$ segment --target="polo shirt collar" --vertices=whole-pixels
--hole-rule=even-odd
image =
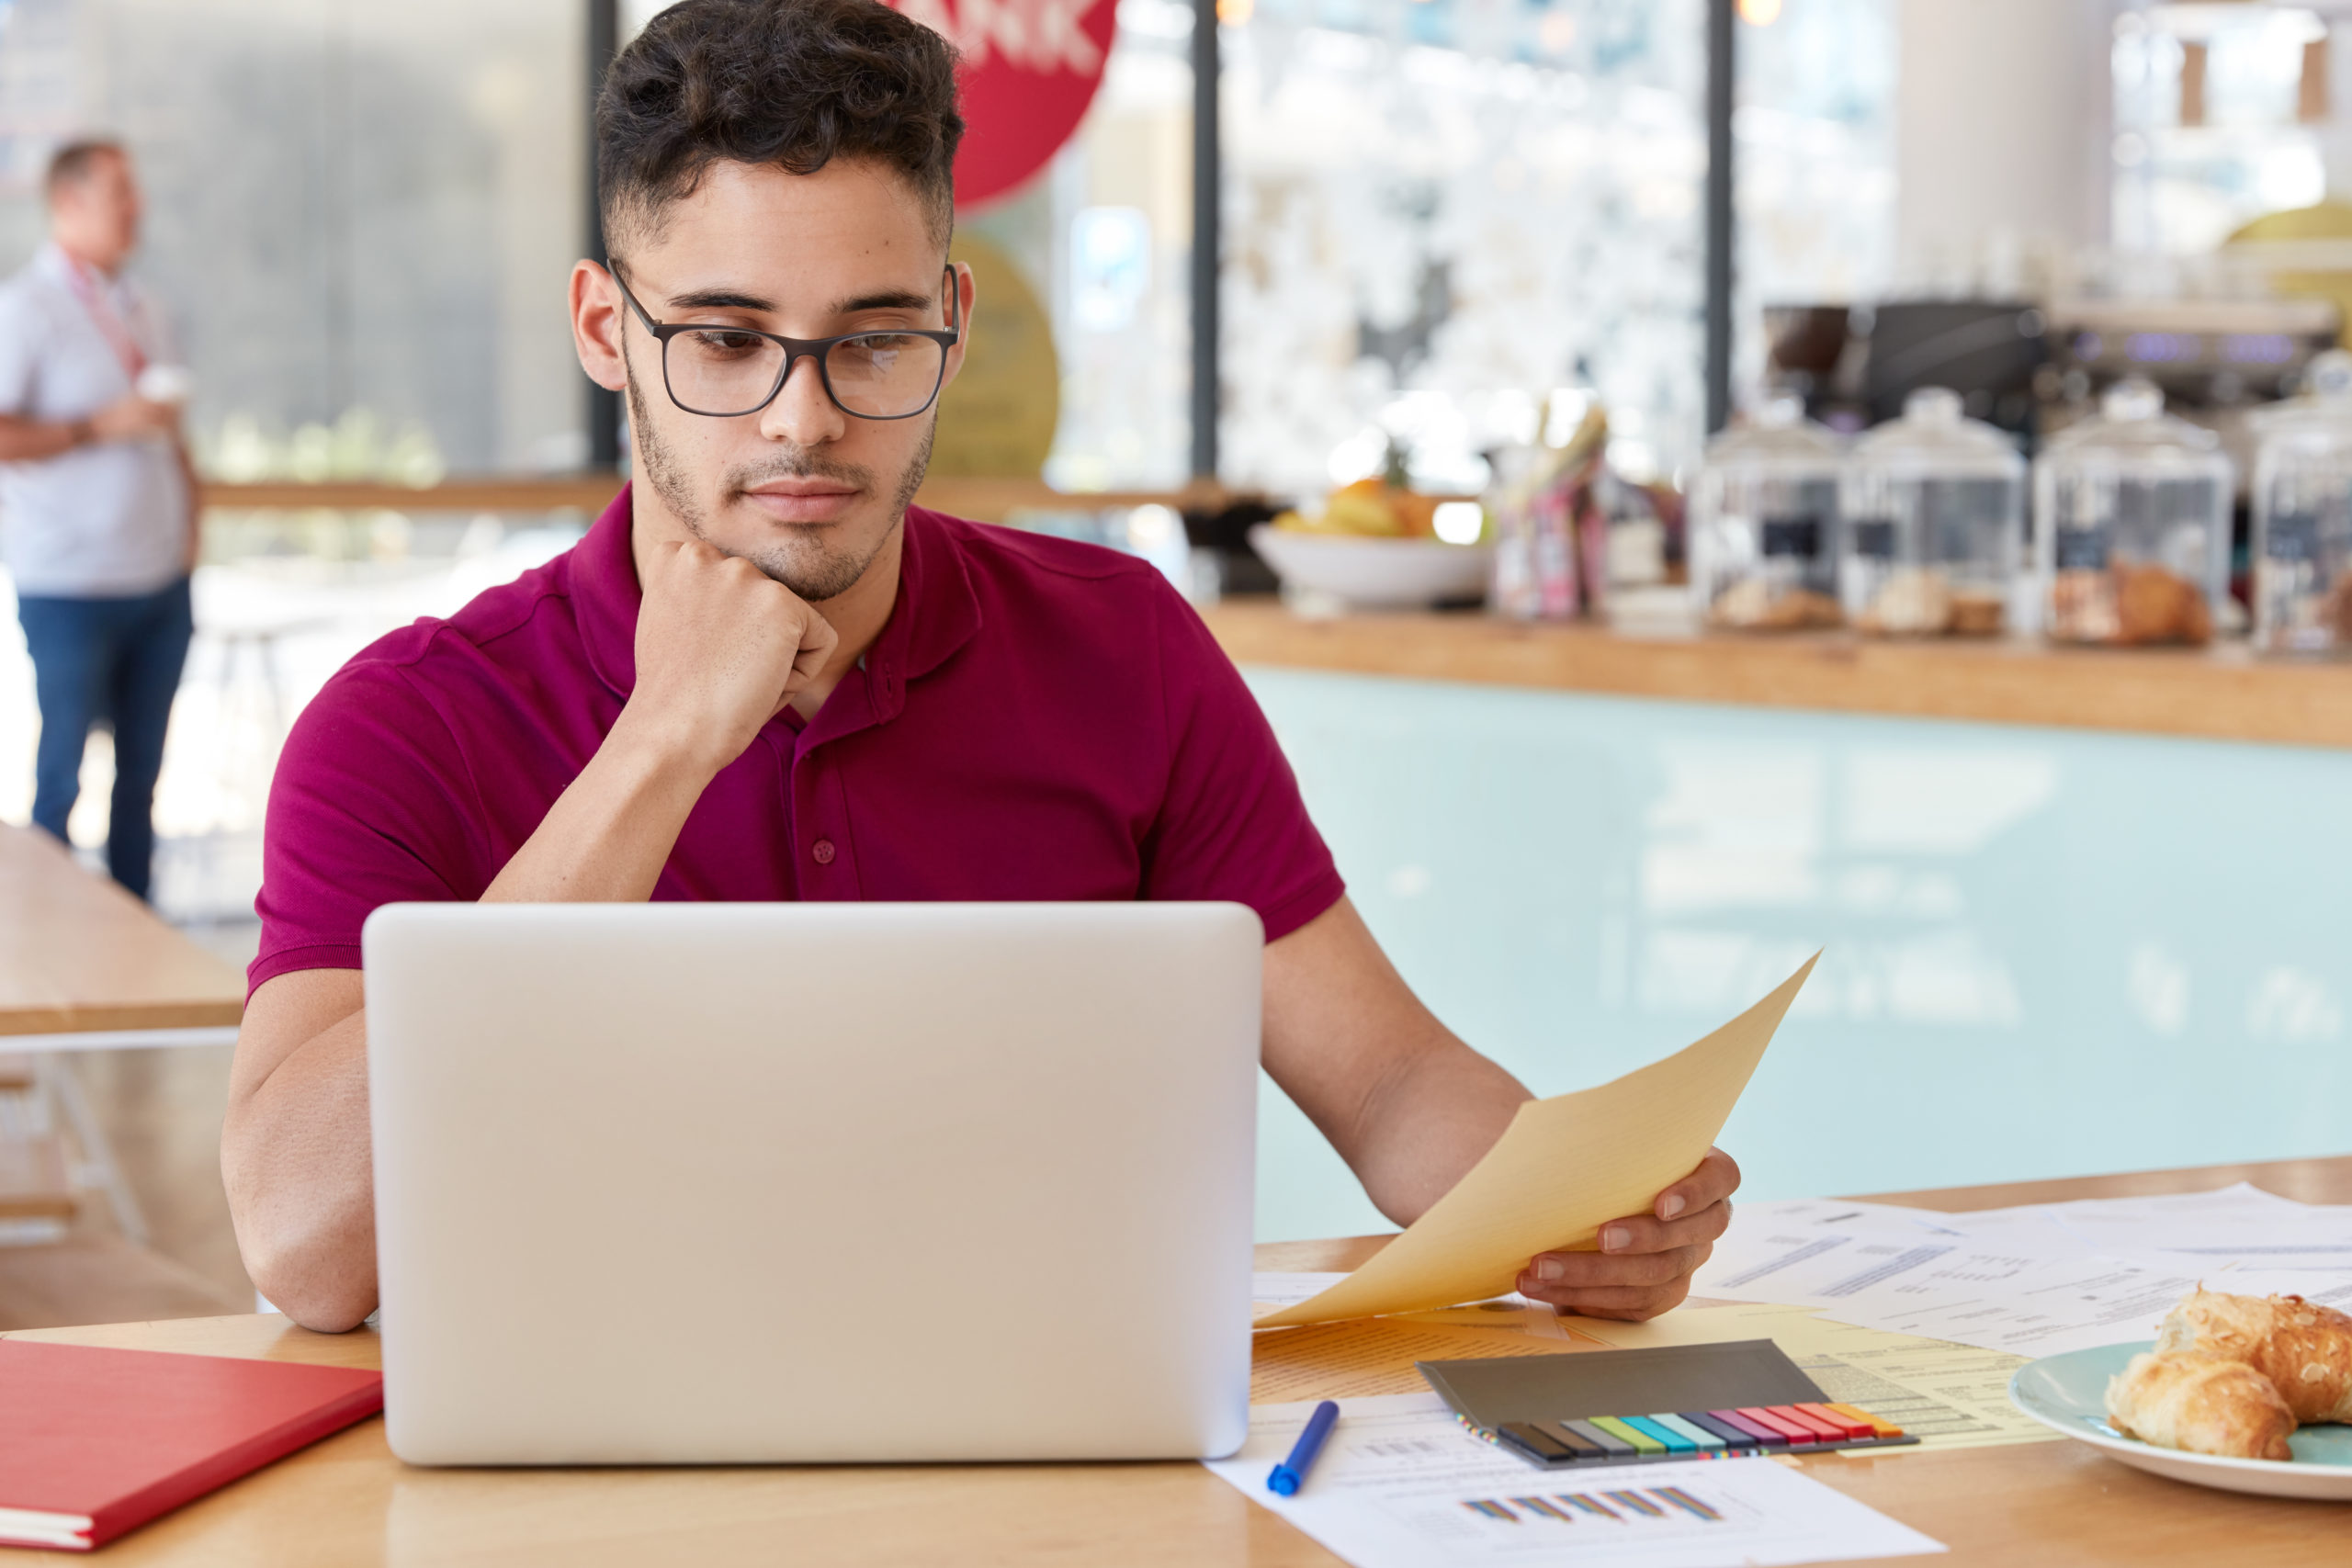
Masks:
[[[899,589],[891,615],[865,659],[874,702],[873,722],[887,722],[903,709],[905,682],[929,675],[973,638],[981,626],[981,609],[951,523],[922,508],[909,507],[903,525]],[[571,590],[586,656],[600,680],[625,700],[634,688],[634,637],[642,598],[631,550],[632,486],[625,485],[572,553]]]

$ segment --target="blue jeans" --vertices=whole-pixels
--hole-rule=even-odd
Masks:
[[[88,734],[95,723],[110,719],[114,737],[115,773],[107,850],[108,869],[115,880],[143,900],[149,893],[153,852],[152,807],[171,705],[179,683],[193,630],[189,581],[185,578],[149,595],[108,598],[21,596],[17,607],[35,671],[37,701],[41,721],[36,761],[35,824],[62,840],[79,789],[79,773]]]

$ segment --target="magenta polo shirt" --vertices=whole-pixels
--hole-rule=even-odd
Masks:
[[[1272,942],[1330,908],[1343,886],[1265,718],[1201,620],[1152,567],[1108,549],[909,510],[898,600],[881,636],[809,722],[786,710],[711,783],[688,818],[652,896],[672,900],[1234,900],[1256,909]],[[441,620],[424,619],[366,649],[332,678],[293,727],[270,791],[254,987],[289,970],[360,967],[362,922],[388,901],[477,899],[601,744],[632,688],[639,592],[630,551],[630,493],[625,490],[575,548]]]

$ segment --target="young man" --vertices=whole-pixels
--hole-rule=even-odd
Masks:
[[[193,481],[178,434],[178,406],[147,400],[135,390],[144,368],[175,358],[155,303],[120,275],[138,238],[141,202],[127,153],[112,141],[79,141],[58,150],[46,178],[51,240],[0,291],[0,532],[34,669],[40,721],[33,822],[63,840],[90,730],[101,718],[112,723],[114,768],[107,854],[113,879],[143,899],[149,891],[153,844],[152,807],[168,718],[193,631],[188,582],[197,547]]]
[[[614,265],[576,267],[571,302],[581,361],[599,384],[628,391],[639,478],[566,558],[364,651],[308,707],[280,762],[268,823],[262,941],[232,1090],[222,1159],[246,1263],[261,1291],[306,1325],[340,1330],[376,1303],[358,935],[368,910],[391,899],[1237,899],[1265,922],[1263,1064],[1342,1153],[1385,1213],[1408,1223],[1444,1192],[1497,1138],[1527,1091],[1447,1032],[1406,988],[1351,907],[1265,722],[1204,626],[1152,570],[1109,552],[911,510],[930,449],[936,390],[956,372],[975,303],[970,273],[947,262],[956,114],[951,51],[936,34],[871,0],[690,0],[660,15],[613,66],[598,111],[603,206]],[[1643,1214],[1607,1226],[1601,1251],[1532,1258],[1521,1288],[1584,1313],[1645,1317],[1676,1303],[1726,1220],[1737,1169],[1718,1153]],[[778,986],[824,986],[777,954]]]

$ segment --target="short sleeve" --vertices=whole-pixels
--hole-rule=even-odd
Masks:
[[[468,767],[448,726],[397,664],[361,657],[334,676],[303,711],[287,742],[272,784],[266,820],[263,886],[255,905],[263,927],[259,951],[248,973],[249,990],[279,975],[306,968],[361,968],[360,931],[368,915],[383,903],[477,899],[492,876]]]
[[[1144,896],[1160,900],[1232,900],[1258,912],[1271,943],[1332,908],[1345,891],[1332,857],[1308,815],[1295,779],[1267,720],[1238,671],[1193,608],[1162,581],[1156,601],[1168,745],[1168,784],[1161,809],[1146,845]]]
[[[46,323],[41,313],[21,286],[0,289],[0,415],[24,417],[31,413],[39,363],[47,338]]]

